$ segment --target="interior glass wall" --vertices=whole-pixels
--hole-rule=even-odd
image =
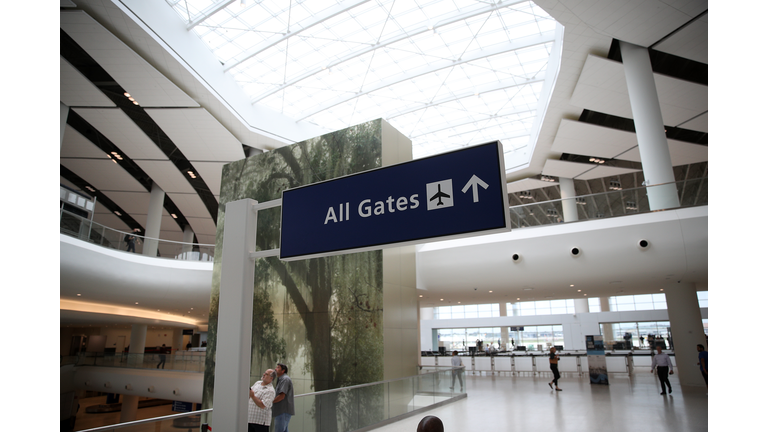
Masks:
[[[460,351],[469,351],[469,348],[478,346],[478,343],[482,343],[482,350],[485,350],[486,346],[491,345],[498,350],[501,342],[501,331],[500,327],[486,327],[484,328],[464,328],[442,329],[437,329],[438,337],[438,346],[445,347],[447,352],[455,350]]]
[[[540,344],[543,349],[547,349],[552,346],[559,345],[564,345],[563,329],[563,325],[543,325],[541,326],[524,326],[521,330],[517,330],[521,327],[513,327],[509,334],[508,346],[524,346],[529,350],[537,350]]]

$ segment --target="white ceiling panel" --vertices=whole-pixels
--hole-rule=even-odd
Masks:
[[[198,238],[199,240],[203,237],[214,240],[211,244],[215,243],[216,227],[211,218],[191,218],[187,217],[187,220]],[[208,242],[208,240],[204,241],[200,240],[203,244]]]
[[[622,63],[593,55],[589,55],[585,63],[571,98],[571,104],[578,107],[627,118],[633,118],[628,93],[623,67]],[[708,107],[708,90],[706,86],[658,74],[654,74],[664,125],[677,126],[707,111]]]
[[[597,167],[595,164],[588,164],[561,160],[547,159],[542,170],[542,174],[544,175],[568,178],[576,178],[580,175]]]
[[[96,188],[103,192],[108,191],[123,191],[146,192],[146,189],[135,179],[116,163],[106,158],[104,160],[82,159],[61,159],[60,163]]]
[[[137,100],[142,107],[176,107],[180,106],[195,107],[200,106],[168,79],[100,24],[83,11],[77,11],[65,10],[60,13],[60,27],[108,72],[110,76]]]
[[[671,160],[673,166],[679,166],[708,161],[708,146],[673,140],[668,140]],[[621,155],[620,159],[637,162],[641,162],[639,148],[636,147]]]
[[[131,192],[109,191],[104,193],[116,204],[143,226],[146,224],[146,216],[148,212],[150,197],[150,193],[146,191],[142,192]]]
[[[69,125],[66,125],[63,139],[60,151],[60,158],[82,158],[99,159],[112,162],[108,155],[100,149],[89,140]]]
[[[686,129],[698,131],[708,133],[708,112],[707,112],[699,116],[679,125],[679,127]]]
[[[167,194],[188,221],[191,218],[206,218],[211,219],[211,216],[198,194],[167,193]]]
[[[172,140],[189,161],[206,161],[229,162],[239,160],[245,157],[241,143],[203,107],[196,109],[149,109],[145,110]]]
[[[172,162],[167,160],[162,161],[134,160],[144,172],[151,177],[154,182],[166,193],[195,193],[194,189],[185,177],[176,167]]]
[[[562,119],[552,146],[552,151],[566,153],[605,158],[614,158],[637,145],[636,134],[620,130],[572,120]]]
[[[130,158],[136,161],[141,159],[162,160],[168,159],[156,144],[119,108],[77,108],[73,110],[97,129]]]
[[[577,180],[590,180],[594,179],[620,175],[642,171],[638,169],[633,169],[600,165],[593,170],[588,171],[576,177]]]
[[[708,14],[705,15],[676,32],[669,38],[654,46],[656,50],[693,60],[703,63],[708,64]]]
[[[68,62],[63,58],[60,57],[60,101],[69,107],[84,106],[93,106],[114,107],[115,105],[108,97]]]
[[[113,213],[109,212],[107,213],[96,213],[94,216],[94,220],[95,222],[113,229],[125,232],[131,231],[129,227],[117,216]]]
[[[222,167],[228,162],[202,162],[198,161],[196,162],[192,162],[194,168],[205,182],[210,190],[217,199],[220,193]]]
[[[507,193],[514,193],[522,191],[532,190],[557,185],[560,183],[558,182],[548,182],[532,178],[529,178],[518,181],[512,182],[507,184]]]

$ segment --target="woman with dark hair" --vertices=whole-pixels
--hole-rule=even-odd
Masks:
[[[551,346],[549,357],[550,368],[554,375],[554,377],[552,381],[548,383],[551,389],[553,383],[555,391],[563,391],[558,386],[558,382],[560,375],[558,367],[559,355],[556,354],[556,348]]]

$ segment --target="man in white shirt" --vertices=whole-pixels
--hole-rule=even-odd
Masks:
[[[272,417],[271,412],[273,401],[275,397],[275,390],[271,384],[276,375],[275,370],[269,369],[263,375],[261,381],[257,381],[249,390],[248,419],[248,432],[255,432],[259,431],[268,432]]]
[[[451,362],[453,368],[452,373],[452,383],[450,389],[454,389],[455,380],[458,377],[461,387],[461,391],[463,391],[463,379],[462,375],[463,371],[463,365],[461,360],[458,355],[458,351],[453,351],[452,355]]]
[[[651,374],[655,368],[660,382],[662,391],[660,395],[666,395],[667,393],[665,386],[669,389],[668,393],[672,393],[671,385],[668,378],[672,366],[670,357],[666,353],[662,353],[662,347],[656,346],[657,354],[653,356]]]

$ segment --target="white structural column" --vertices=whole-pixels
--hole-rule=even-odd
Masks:
[[[563,207],[563,221],[567,223],[570,222],[578,221],[578,216],[576,200],[575,199],[576,195],[574,183],[573,179],[560,177],[559,179],[561,198],[563,199],[562,203]]]
[[[182,245],[182,253],[186,253],[191,252],[193,248],[192,244],[194,240],[194,232],[190,226],[186,225],[183,232],[183,240],[184,245]]]
[[[605,344],[605,342],[614,340],[613,329],[612,324],[603,324],[603,340]],[[602,312],[609,312],[610,310],[609,298],[603,296],[600,300],[600,308]]]
[[[183,329],[179,328],[174,328],[173,331],[172,341],[171,348],[173,353],[176,354],[178,350],[182,350],[186,347],[183,346]]]
[[[165,193],[157,184],[153,183],[151,189],[150,200],[148,208],[145,237],[146,237],[143,249],[143,254],[154,257],[157,256],[158,246],[158,239],[160,235],[160,231]]]
[[[650,210],[659,210],[680,207],[674,176],[669,148],[665,132],[659,101],[647,48],[621,41],[620,46],[631,106],[645,180],[647,185],[662,185],[647,188]]]
[[[253,207],[258,201],[244,199],[226,204],[221,267],[217,338],[217,356],[216,361],[213,400],[214,411],[212,424],[213,430],[222,431],[243,432],[247,431],[248,394],[250,375],[251,339],[253,304],[254,262],[249,255],[255,248],[257,215]]]
[[[676,364],[678,368],[680,385],[704,386],[705,382],[696,363],[698,362],[697,343],[706,346],[706,341],[696,289],[694,284],[676,284],[665,289],[665,293],[674,349]]]
[[[509,326],[507,325],[501,327],[501,343],[500,350],[507,349],[509,338]],[[507,311],[506,302],[500,302],[499,305],[500,317],[504,317],[507,316]]]
[[[141,368],[143,363],[143,357],[145,349],[146,339],[147,325],[143,324],[133,324],[131,328],[129,351],[128,367]],[[139,396],[133,395],[122,395],[122,403],[120,417],[120,423],[136,420],[136,416],[138,408]]]
[[[60,102],[60,149],[63,144],[63,140],[65,128],[68,116],[69,110],[68,106]]]
[[[580,313],[589,313],[589,303],[587,298],[576,298],[578,299],[574,299],[574,301],[575,313],[579,314]]]

